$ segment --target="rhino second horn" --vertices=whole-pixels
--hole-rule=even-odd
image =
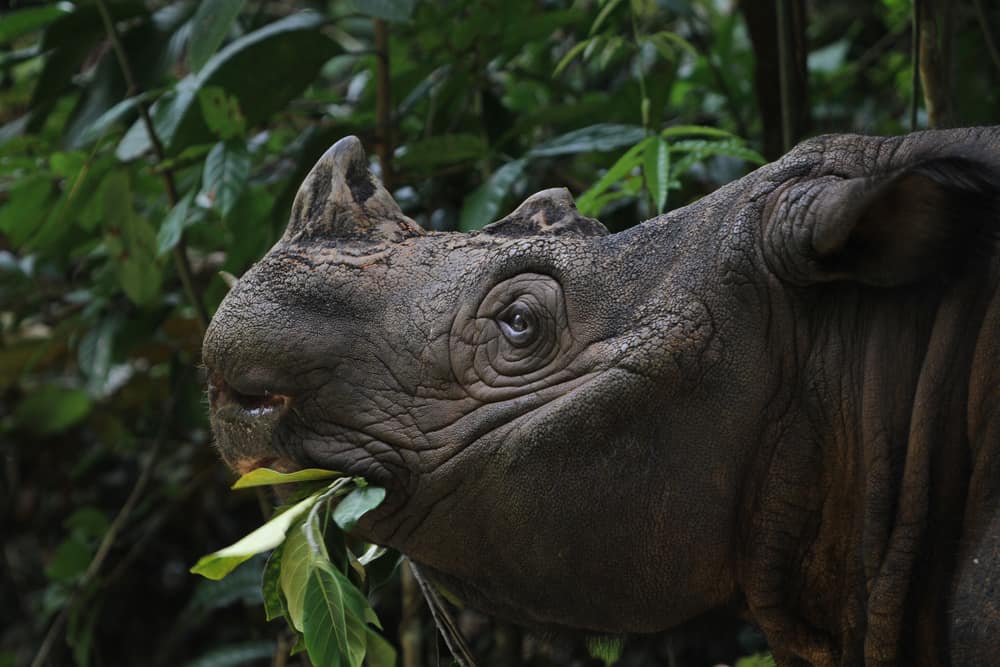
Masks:
[[[364,244],[394,242],[425,233],[418,225],[404,214],[393,198],[369,169],[366,155],[359,139],[353,135],[339,140],[322,155],[301,184],[295,198],[289,223],[285,235],[285,241],[329,240],[337,243],[357,243]]]

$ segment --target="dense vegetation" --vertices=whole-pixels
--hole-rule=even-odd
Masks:
[[[827,131],[894,133],[930,126],[1000,121],[1000,8],[983,0],[892,0],[827,3],[700,0],[334,0],[323,2],[216,0],[81,0],[55,3],[0,1],[0,524],[3,536],[0,594],[0,665],[302,665],[302,654],[289,658],[290,636],[280,623],[265,623],[259,584],[262,562],[252,561],[222,582],[200,581],[187,572],[198,556],[234,541],[271,513],[267,496],[227,491],[231,479],[211,449],[198,351],[206,320],[227,290],[226,275],[239,275],[280,236],[298,183],[315,160],[337,137],[358,134],[405,212],[430,229],[468,231],[503,215],[524,196],[547,186],[568,185],[583,208],[616,230],[691,200],[780,153],[800,137]],[[706,665],[763,649],[750,627],[706,618],[690,628],[625,642],[624,664]],[[489,664],[586,664],[585,641],[539,639],[467,611],[457,617],[475,655]],[[377,594],[375,606],[406,667],[432,663],[443,654],[413,581],[404,573]]]

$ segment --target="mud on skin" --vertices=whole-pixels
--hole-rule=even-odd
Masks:
[[[205,340],[213,426],[222,459],[234,469],[324,467],[364,476],[388,489],[388,501],[357,528],[363,538],[398,548],[471,605],[525,625],[599,633],[637,633],[664,630],[710,610],[726,609],[749,618],[763,630],[779,665],[990,665],[1000,630],[1000,183],[1000,128],[974,128],[884,138],[834,134],[807,141],[783,157],[689,206],[611,236],[599,222],[579,215],[566,189],[540,191],[504,219],[472,234],[426,232],[406,217],[370,171],[357,138],[342,139],[323,156],[300,188],[285,235],[234,287],[216,314]]]

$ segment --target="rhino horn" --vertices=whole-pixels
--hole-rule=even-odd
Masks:
[[[570,192],[565,188],[551,188],[537,193],[529,197],[508,216],[483,228],[483,233],[499,236],[515,237],[545,235],[561,235],[583,237],[602,236],[607,234],[606,228],[598,221],[579,214]]]
[[[418,225],[404,214],[398,205],[376,176],[369,170],[366,156],[360,140],[354,136],[347,136],[338,141],[322,155],[301,184],[295,198],[289,223],[285,233],[285,241],[307,241],[324,240],[350,244],[392,243],[425,233]]]

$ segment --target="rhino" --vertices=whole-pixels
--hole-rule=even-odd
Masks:
[[[985,665],[993,662],[1000,632],[1000,127],[928,131],[893,137],[830,135],[804,141],[783,157],[689,205],[615,234],[578,212],[567,189],[539,191],[504,218],[470,234],[426,232],[405,215],[373,174],[357,138],[341,139],[322,156],[299,188],[283,238],[230,289],[203,339],[212,424],[220,456],[233,469],[323,467],[361,476],[388,489],[386,502],[359,522],[357,535],[404,552],[433,581],[471,606],[528,627],[597,635],[657,632],[713,610],[730,610],[760,627],[779,665]]]

